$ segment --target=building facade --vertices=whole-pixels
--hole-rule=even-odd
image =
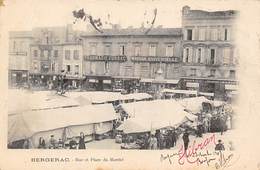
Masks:
[[[14,82],[29,82],[36,86],[47,86],[49,82],[54,82],[57,80],[57,76],[63,71],[65,71],[70,85],[79,86],[79,79],[82,79],[82,45],[80,37],[80,32],[75,31],[72,29],[72,25],[68,25],[65,27],[45,27],[35,28],[31,31],[25,32],[10,32],[9,57],[9,74],[10,79],[9,80],[10,84],[18,84]]]
[[[191,88],[196,89],[202,92],[212,94],[213,92],[216,98],[223,98],[228,90],[232,90],[237,83],[236,78],[236,69],[238,62],[238,54],[235,45],[235,23],[237,16],[237,12],[232,10],[226,11],[216,11],[212,12],[197,10],[191,10],[189,6],[184,6],[182,12],[182,19],[183,41],[182,74],[183,88]]]
[[[14,32],[10,32],[9,37],[9,73],[8,78],[9,76],[9,84],[10,86],[15,85],[21,85],[27,82],[29,77],[29,73],[30,59],[29,61],[30,55],[30,44],[32,43],[33,39],[31,32],[23,31],[16,31]]]
[[[55,27],[35,28],[31,31],[15,32],[10,32],[9,53],[9,79],[11,84],[17,84],[28,81],[34,84],[39,85],[47,86],[49,81],[56,81],[58,75],[62,72],[66,74],[69,84],[76,87],[81,86],[89,90],[115,90],[126,89],[129,93],[136,90],[150,92],[148,91],[157,92],[164,88],[169,88],[176,87],[180,89],[187,89],[196,90],[204,95],[215,96],[215,98],[225,98],[237,89],[236,70],[238,63],[238,54],[235,44],[235,23],[237,16],[237,12],[232,10],[211,12],[199,10],[192,10],[186,5],[182,10],[182,28],[163,28],[160,26],[152,29],[147,33],[145,28],[134,28],[130,27],[122,29],[118,25],[114,25],[112,29],[104,29],[102,33],[92,30],[83,32],[73,31],[71,24],[64,27]]]
[[[106,85],[104,84],[113,84],[107,87],[112,88],[111,86],[118,86],[118,88],[126,88],[132,86],[138,86],[142,83],[152,83],[156,81],[156,76],[158,71],[160,72],[162,80],[169,83],[173,80],[179,79],[179,71],[181,59],[181,44],[182,36],[181,29],[177,28],[153,28],[148,34],[144,34],[144,31],[140,28],[137,29],[131,28],[124,29],[116,28],[104,30],[104,34],[96,33],[88,33],[82,36],[83,40],[83,54],[84,58],[83,65],[83,74],[88,78],[87,82],[91,84],[96,83],[96,88],[101,91]]]

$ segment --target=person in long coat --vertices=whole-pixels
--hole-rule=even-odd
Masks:
[[[149,140],[149,149],[156,150],[157,148],[157,142],[158,144],[157,139],[154,135],[151,135],[150,139]]]
[[[78,149],[86,149],[85,142],[85,136],[83,132],[81,132],[80,135],[79,144]]]
[[[173,129],[172,134],[172,147],[176,146],[177,138],[177,134],[175,129]]]
[[[182,138],[183,138],[184,146],[185,152],[187,150],[189,143],[189,134],[187,130],[187,128],[184,133]]]

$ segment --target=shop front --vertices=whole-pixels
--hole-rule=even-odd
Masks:
[[[185,86],[184,88],[187,89],[198,90],[199,94],[200,95],[201,95],[213,98],[219,100],[226,100],[227,96],[225,85],[235,85],[237,82],[235,80],[225,79],[221,79],[203,78],[182,78],[182,79],[185,83],[184,82]]]
[[[30,73],[29,76],[29,80],[31,88],[49,89],[52,89],[58,85],[58,75],[56,74],[39,73]]]
[[[122,77],[117,76],[113,77],[113,91],[121,91],[123,93],[127,93],[140,92],[140,78],[136,77]]]
[[[86,75],[85,78],[84,82],[85,86],[86,91],[87,90],[94,91],[112,91],[112,88],[113,80],[111,76],[104,76],[90,75]]]
[[[28,86],[28,70],[9,70],[9,87],[23,87]]]

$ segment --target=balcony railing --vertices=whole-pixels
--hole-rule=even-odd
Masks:
[[[131,59],[131,61],[136,62],[155,62],[170,63],[176,63],[180,61],[178,57],[168,57],[152,56],[132,56]]]
[[[125,56],[119,56],[103,55],[87,55],[89,56],[84,56],[84,60],[89,61],[116,61],[123,62],[127,61],[127,57]]]
[[[9,55],[19,55],[26,56],[27,54],[27,52],[19,51],[21,52],[9,52]]]

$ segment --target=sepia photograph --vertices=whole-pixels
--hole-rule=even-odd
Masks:
[[[155,153],[156,163],[179,166],[185,165],[218,169],[228,168],[242,159],[237,151],[243,139],[243,135],[238,135],[241,124],[241,86],[245,87],[242,77],[246,70],[242,63],[246,58],[244,51],[247,47],[241,48],[241,37],[253,37],[241,31],[246,25],[239,20],[244,17],[242,8],[222,1],[209,3],[183,2],[152,0],[138,0],[134,2],[119,0],[75,2],[67,3],[58,0],[41,2],[27,0],[25,4],[4,1],[0,8],[12,9],[19,12],[9,16],[8,24],[2,27],[6,32],[6,80],[7,108],[4,146],[7,152],[14,153],[27,152],[29,156],[26,161],[30,163],[43,162],[89,162],[120,162],[134,160],[130,153],[150,155],[143,159],[152,161],[150,153]],[[96,151],[105,151],[117,153],[121,152],[123,156],[103,158],[93,156]],[[88,153],[90,157],[71,157],[74,152]],[[65,152],[62,157],[45,155],[47,153]],[[34,152],[43,153],[37,156]]]
[[[214,150],[234,149],[232,137],[234,126],[238,82],[236,78],[236,67],[238,63],[238,53],[235,44],[235,26],[238,10],[208,11],[201,9],[193,9],[189,6],[183,6],[180,10],[181,27],[167,28],[156,24],[158,10],[144,11],[143,15],[145,19],[138,28],[131,26],[124,28],[117,23],[111,23],[109,13],[106,22],[91,15],[84,8],[70,12],[75,19],[73,23],[62,26],[35,27],[30,30],[19,31],[11,30],[9,34],[9,98],[8,131],[8,149],[14,149],[156,149],[173,149],[182,147],[187,151],[191,141],[198,138],[198,142],[204,136],[209,137],[216,146],[211,145]],[[73,26],[82,21],[86,25],[84,30],[73,30]]]

